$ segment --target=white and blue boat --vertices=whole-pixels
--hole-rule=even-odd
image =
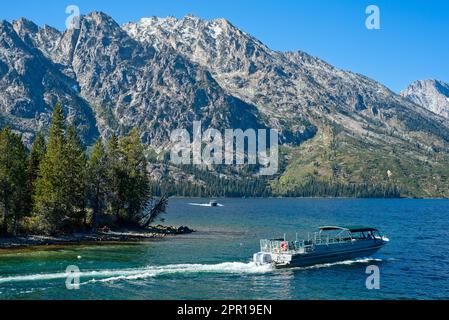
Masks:
[[[308,239],[291,241],[285,239],[279,239],[261,240],[260,245],[261,251],[255,254],[253,258],[256,265],[263,265],[270,264],[277,268],[302,267],[326,263],[330,263],[348,260],[358,258],[370,257],[390,241],[375,228],[359,226],[322,226],[319,231],[308,235]]]

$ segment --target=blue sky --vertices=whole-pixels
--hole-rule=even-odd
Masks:
[[[393,90],[398,91],[414,80],[434,78],[449,82],[449,0],[373,0],[369,1],[361,0],[70,0],[46,0],[42,1],[28,0],[2,0],[0,7],[0,19],[13,20],[23,16],[32,20],[40,25],[47,24],[64,30],[66,17],[65,8],[69,5],[77,5],[83,14],[94,10],[103,11],[110,15],[119,23],[137,20],[142,17],[153,16],[170,16],[181,17],[189,13],[208,19],[222,17],[227,19],[243,30],[253,35],[275,50],[301,50],[324,59],[335,66],[363,74],[383,83]],[[372,3],[380,8],[381,30],[368,30],[365,26],[365,8]]]

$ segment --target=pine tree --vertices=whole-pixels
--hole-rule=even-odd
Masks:
[[[11,135],[11,131],[9,127],[2,129],[0,135],[0,201],[2,205],[3,212],[2,231],[3,234],[7,234],[8,230],[8,221],[11,210],[11,197],[13,184],[11,171],[10,170],[13,162],[11,152],[11,141],[10,137]]]
[[[93,211],[92,216],[92,229],[95,231],[98,226],[98,219],[103,213],[105,207],[110,184],[109,177],[109,164],[106,149],[100,137],[94,146],[87,164],[87,179],[88,201]]]
[[[66,170],[66,189],[68,204],[67,202],[68,211],[67,213],[74,223],[80,225],[82,221],[86,222],[86,158],[83,149],[83,145],[77,133],[75,125],[71,125],[68,129],[65,146],[64,147],[64,161],[67,165]]]
[[[34,194],[34,190],[35,182],[38,178],[39,170],[40,165],[45,155],[46,151],[46,144],[44,136],[42,132],[38,132],[31,148],[30,154],[28,158],[27,177],[27,185],[29,194],[32,195]],[[33,210],[32,209],[32,202],[30,199],[29,204],[29,211]]]
[[[147,161],[144,152],[144,148],[142,144],[137,130],[133,129],[128,135],[119,140],[119,148],[124,171],[124,175],[119,179],[123,187],[119,189],[123,192],[123,198],[127,215],[126,218],[127,222],[132,223],[138,222],[140,215],[145,208],[150,197],[150,188],[147,170]]]
[[[64,138],[66,127],[66,122],[65,118],[61,104],[57,102],[53,112],[51,125],[49,131],[48,144],[48,148],[51,149],[62,148],[65,142]]]
[[[114,215],[118,224],[121,219],[121,211],[124,205],[124,195],[126,186],[122,181],[122,179],[125,175],[122,163],[121,164],[119,145],[119,141],[118,137],[114,134],[109,141],[107,147],[108,171],[109,190],[108,195],[108,200],[110,213]]]
[[[46,233],[54,233],[59,231],[67,217],[66,215],[69,209],[68,205],[69,203],[67,195],[67,182],[66,171],[70,164],[65,156],[65,152],[64,148],[65,144],[65,119],[61,105],[57,103],[53,111],[52,122],[50,127],[46,153],[39,167],[39,175],[35,183],[34,206],[35,211],[39,214],[40,219],[40,229]]]
[[[7,234],[9,230],[8,225],[11,219],[13,223],[12,228],[13,234],[16,234],[19,221],[26,213],[26,208],[25,203],[29,201],[26,183],[26,168],[27,160],[26,149],[19,135],[12,133],[10,128],[6,126],[0,133],[0,200],[3,210],[2,233]]]
[[[12,135],[13,142],[13,149],[11,150],[13,153],[14,164],[11,168],[14,184],[14,192],[12,196],[13,204],[12,202],[13,214],[13,223],[12,228],[14,237],[17,233],[19,223],[24,216],[30,214],[31,193],[29,191],[27,183],[27,160],[28,160],[26,148],[22,141],[21,136],[14,134]]]

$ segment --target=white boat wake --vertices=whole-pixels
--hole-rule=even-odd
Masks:
[[[273,268],[269,265],[265,266],[257,266],[254,262],[247,263],[233,262],[210,265],[200,264],[184,264],[160,266],[150,266],[141,268],[129,269],[106,270],[94,271],[86,271],[78,273],[81,279],[91,278],[92,279],[84,283],[101,282],[105,282],[121,280],[133,280],[172,274],[207,273],[250,274],[254,274],[270,272]],[[0,284],[14,282],[41,281],[62,279],[66,279],[67,275],[64,271],[59,273],[39,274],[18,276],[0,277]]]
[[[80,283],[82,285],[93,283],[101,283],[128,280],[138,280],[173,274],[193,274],[197,273],[224,274],[260,274],[273,273],[277,271],[282,272],[289,270],[304,270],[331,267],[337,265],[348,265],[360,263],[369,263],[383,261],[380,259],[366,258],[311,266],[291,269],[277,270],[270,265],[265,265],[259,266],[254,263],[229,262],[209,265],[205,264],[183,264],[160,266],[148,266],[143,268],[90,271],[83,271],[79,273],[80,279],[85,281]],[[4,277],[0,277],[0,284],[19,282],[45,281],[63,279],[68,278],[65,272],[56,273],[24,275]]]

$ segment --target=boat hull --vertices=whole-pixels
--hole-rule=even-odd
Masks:
[[[364,258],[369,257],[376,253],[382,246],[372,248],[354,251],[355,252],[341,252],[333,254],[318,254],[314,255],[312,254],[307,256],[301,255],[292,255],[292,259],[288,263],[284,263],[274,264],[276,268],[302,267],[312,266],[319,264],[333,263],[348,260],[359,258]]]

